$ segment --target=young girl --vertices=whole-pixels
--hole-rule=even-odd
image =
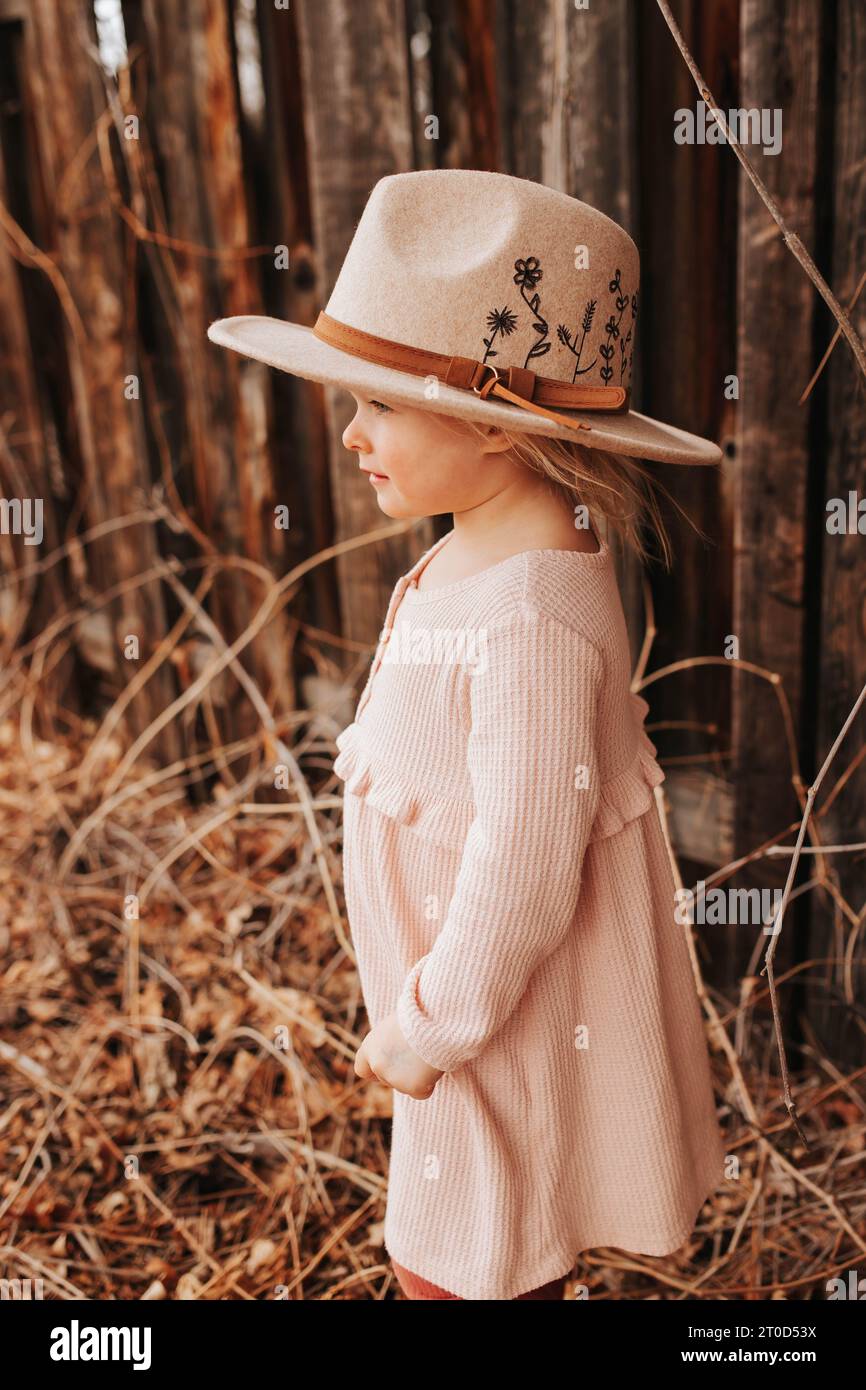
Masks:
[[[595,208],[526,181],[477,171],[448,170],[391,176],[374,189],[325,312],[313,330],[258,317],[222,320],[208,329],[213,340],[288,370],[347,387],[357,409],[343,436],[384,514],[395,519],[452,513],[453,526],[397,581],[356,717],[339,736],[335,770],[344,781],[344,888],[370,1030],[357,1051],[355,1071],[393,1087],[394,1107],[384,1241],[408,1298],[498,1299],[558,1298],[581,1250],[602,1245],[658,1257],[675,1251],[692,1232],[698,1211],[724,1178],[724,1158],[696,989],[653,790],[664,778],[643,725],[648,704],[630,690],[629,646],[612,556],[600,522],[641,553],[641,522],[660,522],[639,456],[702,464],[720,458],[717,446],[628,409],[639,261],[632,239]]]
[[[441,416],[355,396],[357,411],[342,438],[372,482],[380,508],[392,518],[453,513],[454,526],[397,582],[382,643],[353,724],[339,736],[336,769],[346,780],[343,882],[371,1028],[358,1051],[354,1069],[394,1087],[394,1114],[385,1243],[409,1297],[515,1298],[548,1283],[555,1298],[581,1249],[602,1244],[660,1256],[683,1243],[705,1198],[722,1180],[722,1153],[695,990],[683,934],[674,919],[674,886],[651,790],[663,777],[640,725],[647,705],[629,692],[629,649],[610,550],[591,528],[579,529],[562,489],[513,454],[527,443],[491,426],[486,438]],[[596,457],[586,492],[622,485],[622,474]]]

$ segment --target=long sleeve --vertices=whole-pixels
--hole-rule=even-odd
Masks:
[[[467,749],[475,812],[443,926],[430,951],[414,964],[404,982],[396,1007],[398,1022],[411,1048],[433,1067],[450,1072],[477,1055],[516,1008],[536,967],[563,939],[575,915],[584,854],[595,816],[599,795],[596,750],[596,710],[603,674],[603,661],[593,644],[563,623],[523,605],[489,628],[470,681],[471,726]]]

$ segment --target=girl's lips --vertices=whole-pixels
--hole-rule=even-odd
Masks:
[[[371,483],[377,483],[388,480],[387,475],[381,475],[370,471],[369,476]]]

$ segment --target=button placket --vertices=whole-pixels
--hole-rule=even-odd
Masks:
[[[394,588],[388,607],[383,628],[366,685],[356,712],[356,720],[369,700],[372,689],[373,682],[382,660],[385,646],[389,640],[393,625],[394,614],[411,579],[412,572],[401,577]]]

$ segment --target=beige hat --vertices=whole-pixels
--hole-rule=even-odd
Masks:
[[[521,431],[563,438],[636,457],[687,464],[715,464],[723,457],[717,444],[629,409],[641,257],[631,237],[609,217],[581,201],[532,181],[488,171],[450,169],[402,173],[379,179],[369,196],[326,308],[312,328],[267,316],[241,315],[216,320],[207,328],[210,340],[285,371],[392,402]]]

